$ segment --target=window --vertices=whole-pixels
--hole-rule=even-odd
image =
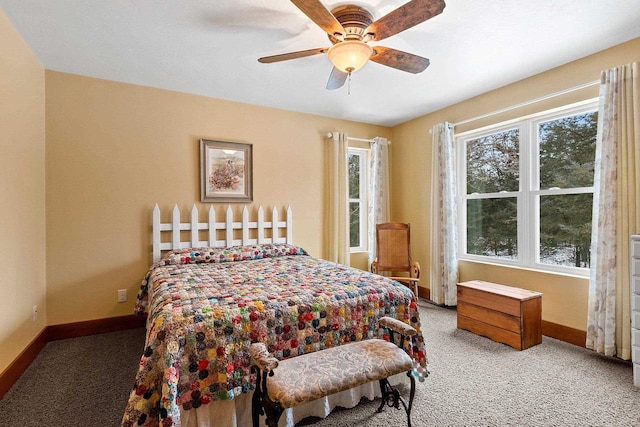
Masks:
[[[545,270],[587,275],[590,262],[591,225],[596,134],[597,130],[597,104],[593,101],[458,135],[456,141],[460,153],[459,162],[460,227],[459,254],[461,259],[472,259]]]
[[[352,252],[367,251],[368,247],[367,220],[367,168],[368,150],[359,148],[350,148],[348,150],[348,189],[350,248]]]

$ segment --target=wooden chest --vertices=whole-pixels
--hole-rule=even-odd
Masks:
[[[457,327],[490,338],[520,350],[542,343],[541,311],[542,303],[542,293],[477,280],[457,284]]]

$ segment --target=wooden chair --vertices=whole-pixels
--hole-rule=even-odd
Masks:
[[[371,270],[374,274],[381,274],[381,272],[389,272],[393,274],[404,272],[408,273],[408,276],[390,276],[391,279],[401,282],[411,289],[417,297],[418,295],[418,283],[420,275],[420,266],[418,262],[411,260],[410,247],[410,224],[406,223],[393,223],[381,223],[376,225],[376,257],[370,266]]]

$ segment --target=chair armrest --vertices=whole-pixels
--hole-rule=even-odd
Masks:
[[[417,332],[416,329],[409,325],[399,320],[389,317],[385,316],[385,317],[380,318],[379,323],[380,326],[391,329],[396,332],[402,335],[407,336],[412,336],[418,333]]]
[[[420,277],[420,273],[421,271],[419,262],[415,261],[411,262],[411,271],[410,273],[411,277],[415,278],[419,278]]]
[[[399,277],[389,277],[389,279],[395,280],[400,282],[404,282],[412,284],[418,282],[419,282],[420,279],[419,278],[409,277],[397,276]]]
[[[264,371],[269,372],[277,368],[278,364],[278,360],[274,357],[270,355],[264,343],[259,342],[251,344],[250,349],[250,354],[255,363],[260,369]]]

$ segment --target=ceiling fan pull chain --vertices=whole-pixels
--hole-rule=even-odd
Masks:
[[[351,74],[353,73],[349,72],[348,75],[348,95],[350,95],[351,78]]]

